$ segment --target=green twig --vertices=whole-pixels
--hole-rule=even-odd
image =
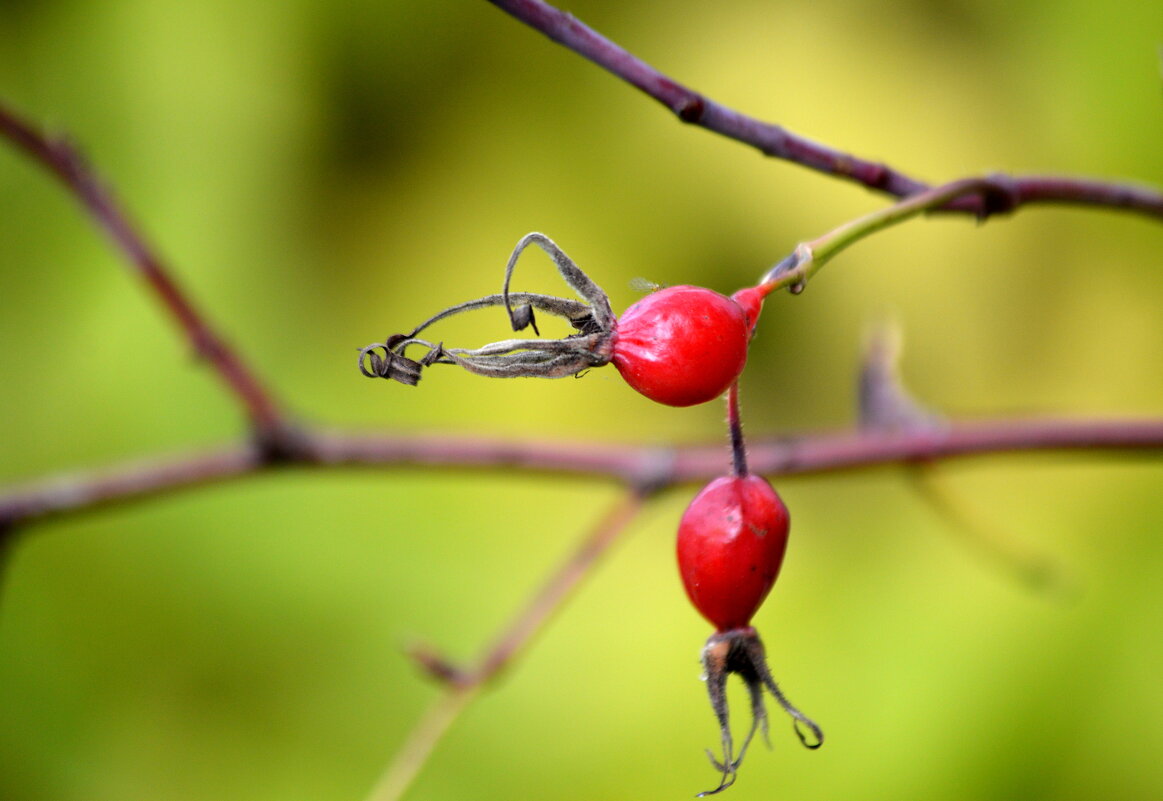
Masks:
[[[897,203],[846,223],[814,240],[801,243],[791,255],[773,267],[761,280],[758,286],[766,293],[785,287],[797,294],[825,264],[846,248],[875,233],[905,221],[921,213],[937,209],[956,199],[970,195],[980,195],[986,198],[984,205],[989,206],[988,198],[992,193],[1003,191],[991,178],[968,178],[948,183],[913,195]]]

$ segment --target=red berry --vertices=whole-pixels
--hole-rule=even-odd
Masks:
[[[616,324],[612,361],[623,377],[634,389],[656,402],[679,407],[695,405],[717,398],[737,379],[745,365],[751,326],[745,310],[732,299],[708,289],[690,286],[674,286],[651,294],[627,309]]]
[[[697,494],[683,515],[678,531],[677,552],[680,573],[688,596],[697,610],[721,632],[746,627],[776,581],[785,553],[789,528],[789,515],[786,507],[770,484],[763,477],[748,475],[718,477]]]

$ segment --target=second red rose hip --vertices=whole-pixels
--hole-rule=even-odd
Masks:
[[[721,632],[746,626],[771,589],[779,573],[786,549],[790,522],[787,508],[770,484],[759,475],[721,477],[711,482],[693,499],[683,516],[678,529],[677,552],[680,573],[687,593],[694,607]]]

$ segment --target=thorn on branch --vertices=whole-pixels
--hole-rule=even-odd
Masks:
[[[474,672],[466,670],[447,659],[433,648],[424,644],[414,644],[407,649],[407,655],[416,662],[419,667],[432,678],[441,683],[459,687],[470,686],[477,682]]]
[[[869,170],[866,184],[869,188],[886,192],[893,176],[892,170],[884,163],[877,162],[871,164]]]
[[[859,423],[861,429],[893,432],[938,429],[945,425],[943,417],[928,409],[915,399],[903,384],[899,370],[901,335],[898,327],[882,323],[869,335],[859,374],[857,395]]]
[[[699,123],[702,119],[706,110],[706,101],[700,95],[688,95],[682,99],[674,111],[683,123]]]

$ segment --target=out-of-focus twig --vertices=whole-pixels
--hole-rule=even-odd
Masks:
[[[407,736],[406,740],[392,758],[368,795],[365,801],[395,801],[405,794],[447,732],[463,712],[480,693],[482,685],[452,686],[444,689],[430,704]]]
[[[548,579],[520,613],[516,615],[472,666],[457,666],[431,649],[425,647],[413,648],[412,655],[425,670],[445,686],[445,692],[435,700],[414,728],[369,795],[366,801],[394,801],[404,794],[447,730],[487,683],[496,677],[531,641],[563,605],[594,565],[617,541],[639,512],[645,499],[655,488],[650,486],[634,487],[613,505],[576,549]]]
[[[78,200],[148,286],[175,321],[197,354],[207,360],[247,411],[258,437],[266,446],[277,449],[287,427],[278,405],[248,366],[214,329],[173,277],[162,260],[139,232],[75,147],[66,139],[51,137],[0,103],[0,134],[57,177]]]
[[[926,503],[948,523],[952,532],[959,535],[959,540],[992,567],[1015,580],[1028,589],[1060,599],[1065,599],[1076,595],[1077,584],[1056,560],[1047,554],[1038,552],[1015,541],[1002,530],[998,524],[985,518],[980,510],[954,490],[935,466],[929,465],[909,472],[913,486]]]

